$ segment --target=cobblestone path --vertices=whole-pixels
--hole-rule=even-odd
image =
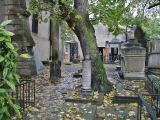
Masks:
[[[65,99],[67,96],[67,94],[63,94],[61,93],[65,93],[70,90],[70,91],[74,90],[75,87],[81,85],[82,81],[82,79],[80,78],[73,78],[72,75],[75,72],[83,68],[81,64],[79,65],[62,65],[62,74],[61,72],[62,77],[57,82],[51,83],[51,81],[49,79],[49,67],[47,66],[46,65],[47,71],[35,77],[34,77],[36,84],[36,97],[35,95],[36,100],[35,100],[36,102],[34,107],[27,107],[23,113],[22,112],[23,120],[50,120],[53,118],[54,118],[56,112],[62,105],[65,101]],[[106,69],[106,74],[108,75],[108,79],[112,82],[115,83],[116,81],[112,78],[115,74],[115,65],[111,65],[107,64],[109,65],[104,65]],[[13,120],[17,120],[18,119],[17,117],[13,117]]]

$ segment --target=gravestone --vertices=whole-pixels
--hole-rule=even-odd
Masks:
[[[136,26],[135,30],[134,31],[134,39],[135,37],[138,41],[138,42],[142,44],[141,46],[145,48],[147,48],[147,43],[145,38],[145,34],[141,28],[142,27]]]
[[[85,58],[82,63],[82,91],[91,91],[91,63],[90,56],[88,55],[86,55]]]
[[[148,53],[147,39],[145,37],[145,32],[143,32],[142,28],[138,26],[137,25],[134,31],[134,38],[136,38],[137,39],[140,44],[141,42],[141,46],[145,48],[146,50],[146,54]],[[146,67],[148,64],[148,55],[146,55],[145,59],[146,59],[145,62]]]
[[[55,81],[54,82],[58,80],[59,77],[60,79],[61,75],[61,61],[57,60],[58,61],[51,62],[50,65],[50,77],[51,81]]]
[[[18,64],[17,68],[17,72],[22,78],[25,77],[29,78],[32,76],[37,75],[36,66],[34,58],[34,54],[33,47],[35,44],[35,43],[31,35],[31,33],[29,23],[29,19],[30,13],[26,11],[26,0],[4,0],[4,5],[3,3],[4,10],[2,14],[4,15],[0,17],[3,17],[4,19],[2,20],[12,20],[12,22],[6,26],[5,25],[5,29],[14,33],[15,35],[11,37],[11,39],[12,41],[17,43],[18,45],[18,54],[27,53],[33,57],[28,59],[19,57],[17,59]],[[20,15],[20,17],[16,14],[19,13]]]
[[[121,69],[123,73],[124,79],[144,79],[145,77],[145,58],[146,52],[145,48],[141,47],[141,44],[137,42],[137,40],[133,38],[131,39],[130,39],[126,42],[124,43],[122,48],[121,51],[122,52],[121,57]]]
[[[153,39],[155,40],[151,40],[149,44],[149,48],[148,63],[148,68],[160,68],[160,39]]]

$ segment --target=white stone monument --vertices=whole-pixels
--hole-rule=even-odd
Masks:
[[[91,91],[91,63],[90,56],[88,55],[86,55],[85,58],[82,63],[82,91],[89,91],[87,92]]]
[[[141,48],[141,44],[137,42],[138,41],[134,38],[133,38],[131,39],[130,39],[126,42],[123,44],[123,46],[121,50],[122,54],[121,55],[121,67],[123,74],[124,79],[129,79],[133,80],[138,79],[145,79],[145,61],[146,49],[142,47]]]

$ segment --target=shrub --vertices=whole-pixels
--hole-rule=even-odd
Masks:
[[[19,83],[19,78],[21,77],[17,74],[16,73],[16,68],[17,64],[16,59],[18,56],[17,49],[18,51],[18,46],[16,43],[12,43],[11,40],[11,36],[15,35],[11,32],[4,29],[5,25],[9,24],[11,21],[12,20],[8,20],[3,22],[0,25],[0,119],[5,120],[10,120],[11,118],[11,116],[9,111],[12,107],[16,113],[16,114],[20,115],[20,111],[19,110],[20,108],[21,107],[16,104],[13,103],[10,94],[13,92],[15,92],[15,85]],[[26,54],[21,55],[21,56],[26,57],[30,57],[30,56]]]

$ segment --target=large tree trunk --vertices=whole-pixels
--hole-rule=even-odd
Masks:
[[[87,12],[88,6],[88,0],[74,0],[74,7],[77,13],[78,16],[79,15],[83,18],[79,19],[76,19],[75,17],[76,15],[70,16],[70,19],[65,19],[67,18],[66,14],[63,16],[70,27],[75,33],[77,36],[80,42],[84,58],[86,54],[89,54],[91,58],[92,70],[92,81],[91,86],[92,84],[92,89],[96,91],[107,92],[111,90],[112,86],[112,85],[107,79],[106,72],[99,54],[99,52],[96,40],[95,33],[94,29],[91,23],[90,23],[88,11]],[[61,7],[62,13],[65,11],[63,6],[63,10]],[[70,15],[72,15],[71,13]]]

